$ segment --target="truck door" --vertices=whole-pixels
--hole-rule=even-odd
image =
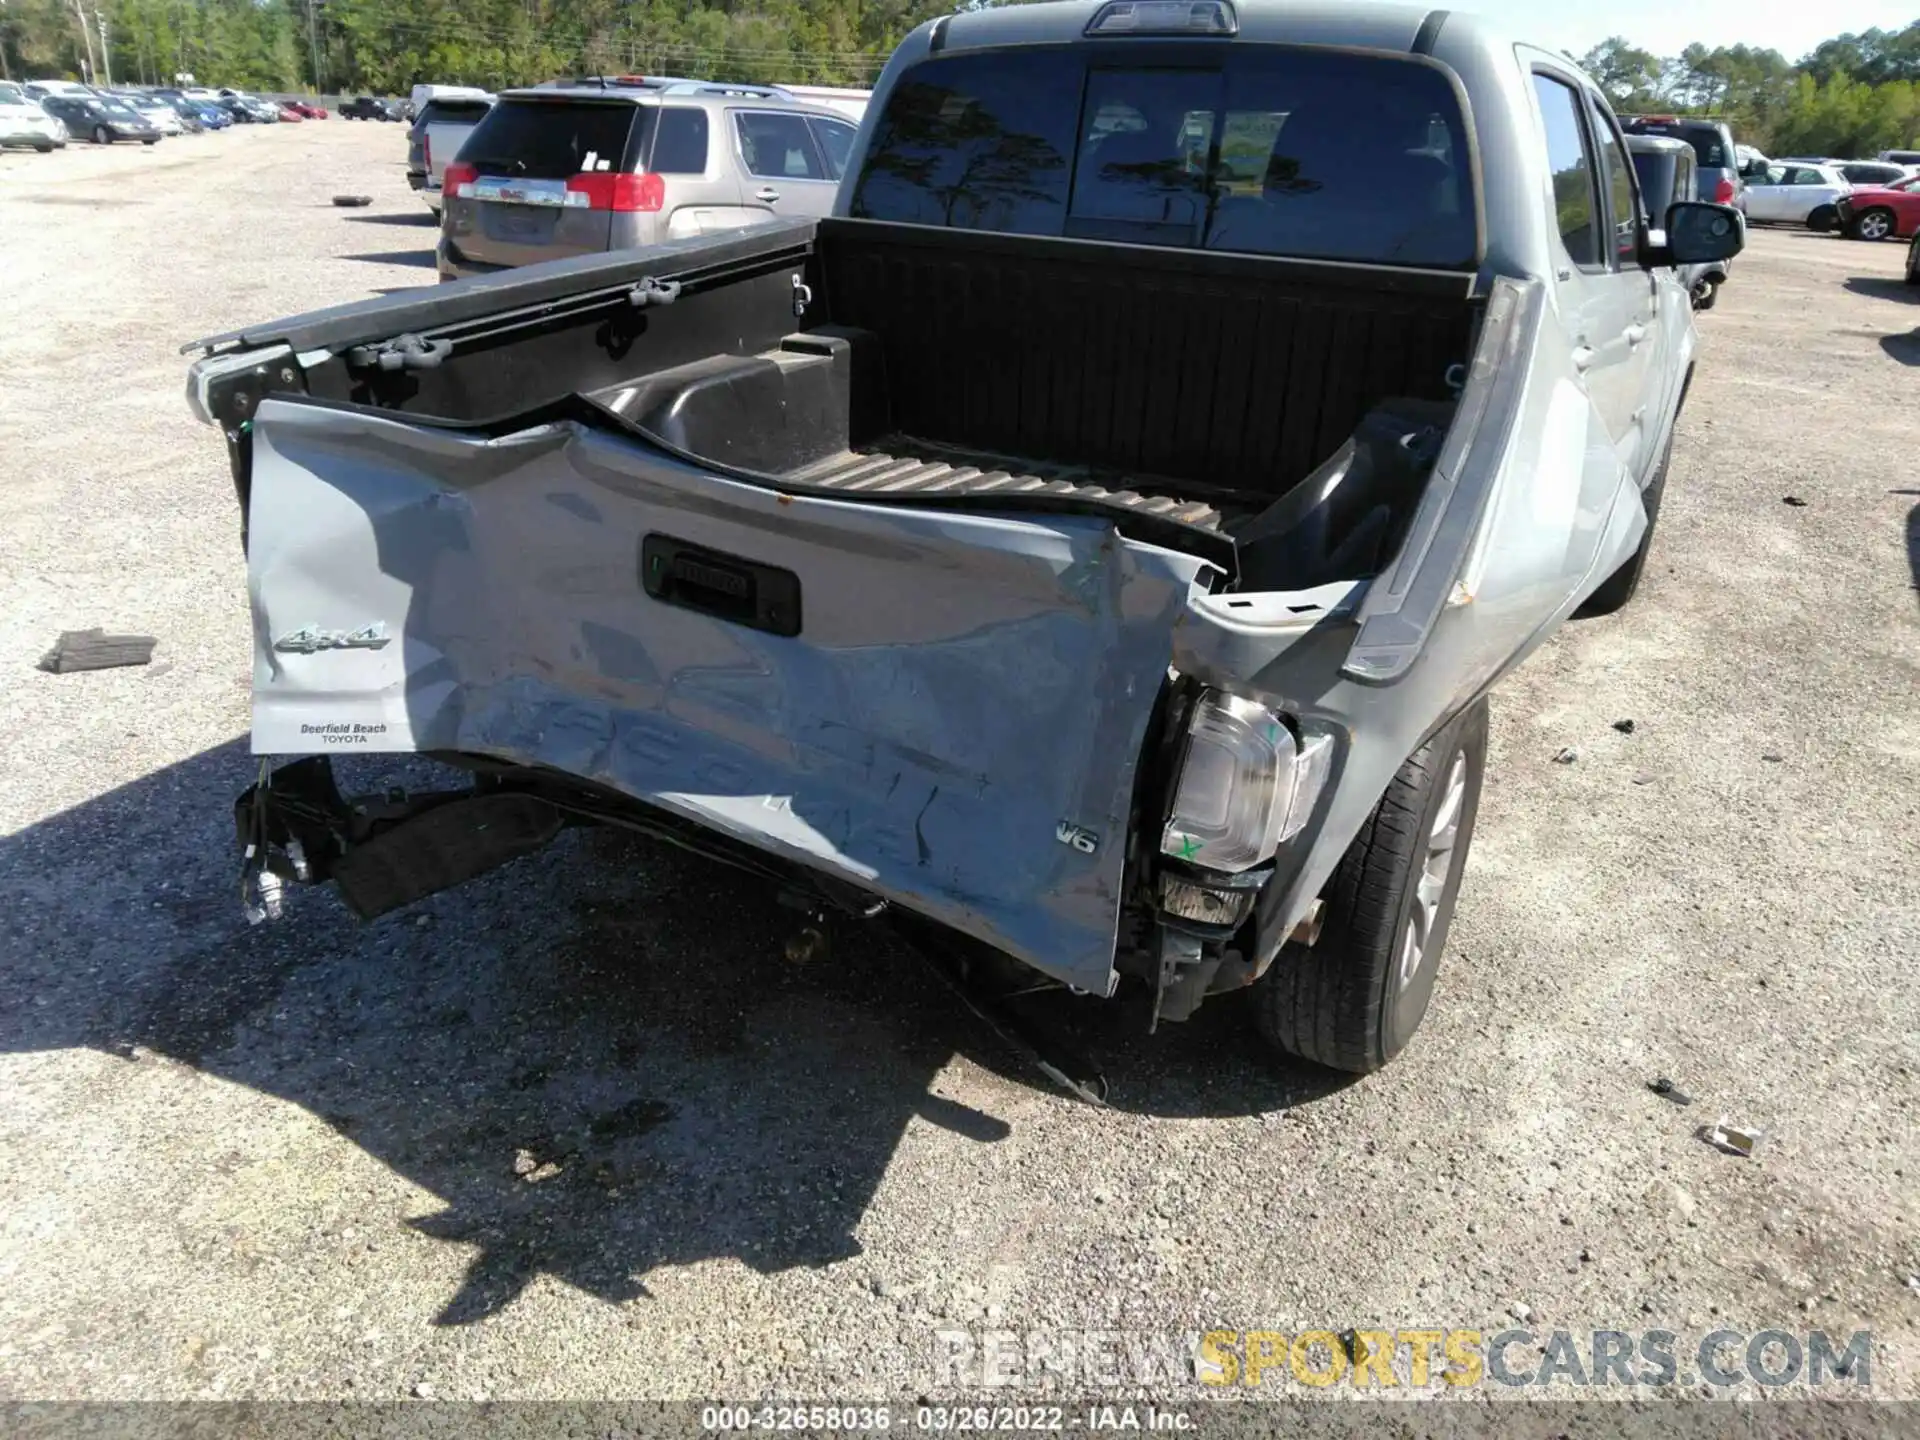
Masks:
[[[1651,278],[1631,257],[1624,272],[1610,209],[1612,185],[1597,145],[1597,127],[1581,83],[1565,72],[1537,64],[1532,75],[1552,185],[1551,200],[1559,242],[1552,278],[1563,325],[1573,348],[1572,360],[1625,468],[1638,477],[1646,370],[1644,355],[1652,296]]]
[[[1608,223],[1608,253],[1627,352],[1618,377],[1628,392],[1626,430],[1618,435],[1623,462],[1638,479],[1645,480],[1655,458],[1652,452],[1664,425],[1664,386],[1668,330],[1678,311],[1681,320],[1690,315],[1690,306],[1678,286],[1640,261],[1640,242],[1646,214],[1633,165],[1617,122],[1597,92],[1587,89],[1589,119],[1593,129]],[[1692,189],[1677,194],[1691,199]]]

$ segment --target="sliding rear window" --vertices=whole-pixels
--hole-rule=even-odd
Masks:
[[[887,101],[849,208],[856,217],[939,226],[1227,251],[1423,266],[1471,267],[1480,250],[1466,123],[1455,88],[1439,68],[1406,58],[1240,45],[1197,64],[1193,50],[1119,44],[941,57],[908,71]]]
[[[483,174],[534,179],[562,179],[590,171],[623,169],[629,155],[637,150],[632,141],[644,108],[626,102],[581,100],[503,100],[492,108],[466,141],[461,154]]]

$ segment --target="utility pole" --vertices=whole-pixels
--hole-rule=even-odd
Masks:
[[[92,28],[89,24],[81,0],[72,0],[72,6],[79,28],[85,52],[84,61],[88,83],[92,83],[97,75],[97,66],[94,60],[92,38]]]
[[[111,68],[108,37],[108,23],[104,14],[96,9],[95,16],[99,30],[101,45],[101,61],[105,77],[106,87],[111,88],[113,83]]]
[[[316,98],[322,89],[316,18],[319,0],[307,0],[313,82]]]

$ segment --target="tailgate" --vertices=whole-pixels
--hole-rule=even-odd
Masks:
[[[710,475],[630,438],[563,422],[490,441],[367,415],[268,399],[254,426],[249,561],[256,638],[253,749],[262,754],[458,751],[559,769],[838,877],[982,939],[1073,985],[1108,994],[1137,762],[1170,661],[1172,632],[1205,561],[1123,538],[1102,518],[998,515],[799,497]]]

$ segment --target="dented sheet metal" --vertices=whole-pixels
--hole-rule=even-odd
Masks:
[[[249,566],[255,632],[254,751],[266,755],[451,750],[551,768],[595,782],[904,903],[1083,989],[1110,994],[1126,835],[1143,740],[1172,655],[1172,633],[1208,568],[1203,560],[1123,539],[1102,519],[1050,515],[1042,521],[798,497],[713,477],[626,437],[562,423],[489,440],[351,412],[266,400],[255,419]],[[791,574],[798,582],[799,633],[784,635],[650,597],[640,570],[649,535]],[[726,566],[696,573],[720,608],[736,602]]]

